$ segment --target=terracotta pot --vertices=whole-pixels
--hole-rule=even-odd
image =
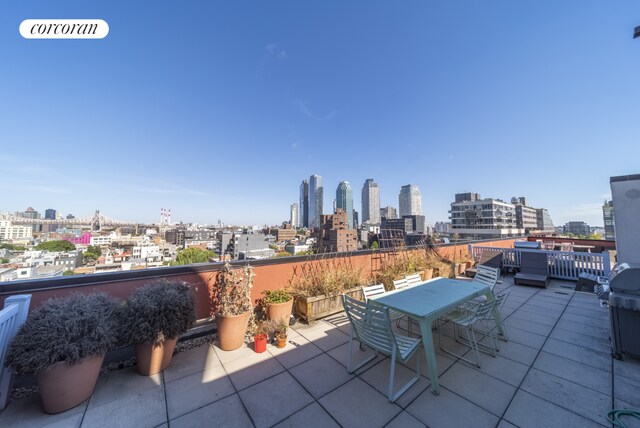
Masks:
[[[247,328],[250,316],[250,312],[248,311],[242,314],[226,316],[216,315],[216,322],[219,336],[220,348],[225,351],[231,351],[240,348],[244,342],[244,338]]]
[[[267,303],[267,318],[274,321],[279,322],[282,320],[288,325],[292,311],[293,301],[292,297],[288,302],[280,303]]]
[[[466,263],[461,263],[457,264],[457,273],[458,275],[462,275],[464,272],[466,268]]]
[[[104,359],[104,355],[97,355],[88,357],[73,365],[69,366],[63,361],[54,364],[49,370],[42,372],[37,375],[37,380],[42,403],[45,413],[52,414],[63,412],[80,404],[89,398],[93,392],[100,370],[102,363]]]
[[[158,345],[150,344],[135,344],[134,348],[137,364],[137,370],[140,375],[147,376],[159,373],[168,367],[172,360],[173,353],[177,340],[177,336],[176,338],[168,339]]]
[[[433,278],[433,272],[434,272],[433,268],[427,268],[423,270],[422,280],[425,281],[427,281]]]
[[[268,336],[267,334],[256,334],[254,337],[254,349],[256,353],[261,353],[266,351]]]
[[[277,348],[284,348],[286,345],[287,337],[286,335],[284,336],[277,336],[277,345],[276,343]]]

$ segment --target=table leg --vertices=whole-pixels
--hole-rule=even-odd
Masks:
[[[428,372],[431,383],[431,390],[433,394],[438,395],[439,393],[439,385],[437,372],[435,351],[432,332],[431,329],[431,321],[426,319],[420,319],[420,326]]]

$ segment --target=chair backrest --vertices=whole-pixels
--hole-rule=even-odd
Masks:
[[[548,261],[547,254],[542,252],[522,252],[521,255],[520,271],[523,273],[543,275],[548,275]]]
[[[419,273],[418,274],[414,274],[405,276],[405,278],[407,286],[417,285],[423,282]]]
[[[386,292],[385,288],[383,284],[374,284],[376,285],[364,286],[361,287],[362,291],[365,301],[369,301],[367,300],[372,296],[378,295],[382,294]]]
[[[393,281],[394,289],[401,289],[406,287],[409,285],[406,278],[401,278],[403,279],[395,280]]]
[[[395,338],[391,329],[390,318],[388,308],[368,302],[363,302],[343,294],[342,296],[344,309],[351,324],[354,333],[358,341],[369,346],[374,349],[387,354],[390,354],[396,345]]]
[[[566,243],[564,242],[560,244],[560,251],[566,252],[570,252],[573,251],[573,243]]]
[[[481,254],[480,259],[477,265],[482,265],[494,268],[502,268],[503,256],[502,251],[483,250]]]
[[[555,242],[553,241],[547,241],[549,242],[544,242],[542,248],[546,250],[555,250]]]
[[[476,319],[485,319],[491,317],[491,312],[494,306],[496,301],[495,300],[489,300],[479,303],[476,307],[475,313],[472,315]]]
[[[493,291],[493,288],[496,284],[498,280],[500,269],[491,267],[484,265],[478,265],[476,274],[473,279],[473,282],[480,283],[489,286]]]
[[[510,293],[508,290],[494,295],[495,304],[501,312],[502,307],[504,304]]]

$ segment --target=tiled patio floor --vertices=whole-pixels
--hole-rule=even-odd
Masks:
[[[640,409],[640,361],[627,357],[622,361],[611,360],[607,310],[600,307],[595,295],[573,292],[573,283],[553,280],[549,289],[513,285],[511,276],[496,288],[512,290],[503,310],[510,342],[500,342],[500,353],[494,358],[481,353],[482,367],[478,369],[439,352],[437,362],[442,390],[438,397],[429,392],[430,381],[425,376],[395,403],[389,403],[385,396],[388,383],[389,358],[380,357],[355,375],[347,374],[346,365],[349,326],[343,313],[310,326],[297,324],[290,332],[288,346],[281,350],[269,345],[266,353],[256,354],[250,346],[230,353],[213,346],[204,346],[175,355],[172,365],[162,374],[148,378],[137,375],[134,369],[126,369],[101,376],[94,394],[88,402],[59,415],[46,415],[41,412],[37,395],[10,403],[0,417],[1,427],[209,427],[299,427],[418,427],[422,426],[437,427],[572,427],[609,426],[604,414],[612,408]],[[397,371],[398,383],[409,378],[411,371],[399,366]],[[448,347],[458,350],[466,349],[445,335]],[[628,426],[640,426],[639,422],[631,419]],[[355,356],[364,356],[355,346]]]

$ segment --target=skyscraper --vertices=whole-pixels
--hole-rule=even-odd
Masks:
[[[298,223],[300,227],[309,227],[309,180],[304,179],[300,186],[300,200],[298,213],[299,217]]]
[[[54,209],[46,209],[45,212],[45,219],[51,219],[55,220],[56,218],[56,210]]]
[[[378,183],[374,182],[373,179],[366,179],[362,189],[362,223],[379,224],[380,222],[380,191]]]
[[[401,190],[399,196],[399,214],[400,218],[409,215],[422,215],[422,197],[419,188],[415,185],[410,184],[401,187]]]
[[[318,175],[312,175],[309,179],[309,227],[313,227],[317,228],[320,227],[320,221],[323,214],[323,194],[322,177]]]
[[[298,212],[299,210],[297,202],[290,205],[290,224],[292,228],[298,228],[299,220],[299,214]]]
[[[354,229],[353,206],[353,200],[352,189],[348,181],[343,181],[339,183],[336,192],[336,209],[340,209],[344,210],[347,216],[347,225],[348,229]]]
[[[615,239],[615,230],[614,211],[613,204],[612,200],[608,201],[605,200],[602,208],[603,210],[603,217],[605,233],[604,239]]]

